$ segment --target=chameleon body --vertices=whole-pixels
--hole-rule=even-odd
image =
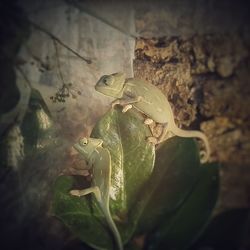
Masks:
[[[117,98],[112,103],[112,107],[118,104],[123,106],[123,113],[133,107],[143,113],[148,117],[145,121],[145,124],[149,124],[155,121],[156,123],[163,124],[163,129],[161,134],[157,139],[153,136],[147,139],[155,144],[159,143],[163,141],[167,132],[169,131],[178,136],[183,137],[193,137],[200,138],[204,142],[206,149],[206,153],[201,161],[205,163],[208,159],[210,154],[210,147],[207,138],[205,134],[199,131],[191,130],[183,130],[177,127],[174,120],[174,116],[170,104],[167,99],[165,95],[155,86],[142,80],[131,78],[126,79],[124,73],[114,73],[116,74],[106,75],[102,76],[95,86],[95,89],[99,92],[105,95]]]
[[[93,172],[93,175],[91,187],[86,189],[80,190],[71,190],[69,194],[76,196],[83,196],[88,194],[93,193],[105,217],[107,223],[112,233],[117,246],[115,249],[123,250],[123,246],[120,234],[112,218],[109,207],[110,194],[111,178],[111,170],[112,172],[111,164],[111,160],[110,153],[108,149],[102,147],[103,141],[100,139],[92,138],[81,138],[78,143],[73,146],[84,158],[92,168]]]

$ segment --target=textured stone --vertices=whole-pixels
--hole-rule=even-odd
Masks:
[[[136,57],[134,63],[135,76],[146,80],[158,86],[165,94],[173,108],[177,123],[181,126],[203,130],[208,137],[212,151],[210,160],[222,163],[220,171],[221,179],[221,188],[220,197],[216,212],[229,208],[249,206],[250,159],[249,155],[250,149],[250,90],[249,45],[243,36],[237,34],[231,35],[217,35],[197,35],[190,38],[179,37],[152,39],[137,39],[136,44]]]
[[[147,38],[169,36],[167,37],[176,36],[180,36],[191,37],[195,34],[202,34],[233,33],[240,29],[244,29],[249,22],[248,8],[240,1],[239,2],[233,1],[222,1],[219,3],[215,0],[208,1],[204,0],[196,1],[189,0],[185,1],[177,0],[170,0],[166,1],[158,0],[153,1],[137,1],[134,5],[136,10],[135,15],[135,23],[137,32],[139,33],[141,37]]]

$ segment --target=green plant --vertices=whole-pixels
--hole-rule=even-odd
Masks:
[[[208,222],[217,199],[218,189],[218,164],[210,164],[200,165],[199,151],[195,140],[186,138],[174,137],[166,141],[155,151],[153,146],[144,139],[149,135],[149,129],[143,124],[142,115],[132,111],[123,114],[120,108],[110,110],[104,115],[95,126],[90,137],[101,138],[104,142],[104,146],[109,149],[111,156],[113,177],[115,172],[120,171],[123,183],[120,188],[120,199],[110,201],[110,210],[120,232],[123,242],[127,249],[138,248],[131,239],[143,235],[144,239],[144,249],[160,249],[164,246],[168,249],[185,249],[198,237]],[[54,189],[53,206],[53,212],[76,236],[87,244],[97,249],[113,249],[112,236],[107,228],[102,214],[95,200],[90,196],[85,196],[80,198],[71,196],[69,192],[72,188],[78,185],[87,187],[89,183],[82,178],[79,184],[79,179],[72,176],[60,176],[56,181]]]

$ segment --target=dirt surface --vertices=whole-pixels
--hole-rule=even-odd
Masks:
[[[165,94],[172,105],[176,118],[177,124],[183,128],[200,129],[208,136],[212,150],[211,161],[216,161],[221,163],[220,173],[221,177],[221,184],[219,201],[217,207],[217,211],[238,207],[250,207],[250,201],[250,107],[250,74],[249,37],[243,34],[232,35],[199,35],[188,38],[177,37],[154,39],[137,39],[136,44],[134,66],[135,77],[149,81],[161,89]]]

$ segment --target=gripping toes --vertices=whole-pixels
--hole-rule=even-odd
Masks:
[[[147,140],[148,142],[154,144],[152,145],[156,145],[158,142],[157,138],[152,136],[148,137],[147,136]]]
[[[128,110],[132,108],[132,105],[130,104],[126,105],[125,105],[122,110],[122,113],[124,113],[128,111]]]
[[[149,118],[146,118],[144,121],[145,126],[146,125],[149,125],[153,123],[153,120]]]
[[[70,193],[71,195],[80,197],[80,193],[79,190],[71,190]]]
[[[208,160],[208,156],[207,152],[206,152],[202,150],[203,151],[200,151],[201,164],[202,163],[206,163]]]

